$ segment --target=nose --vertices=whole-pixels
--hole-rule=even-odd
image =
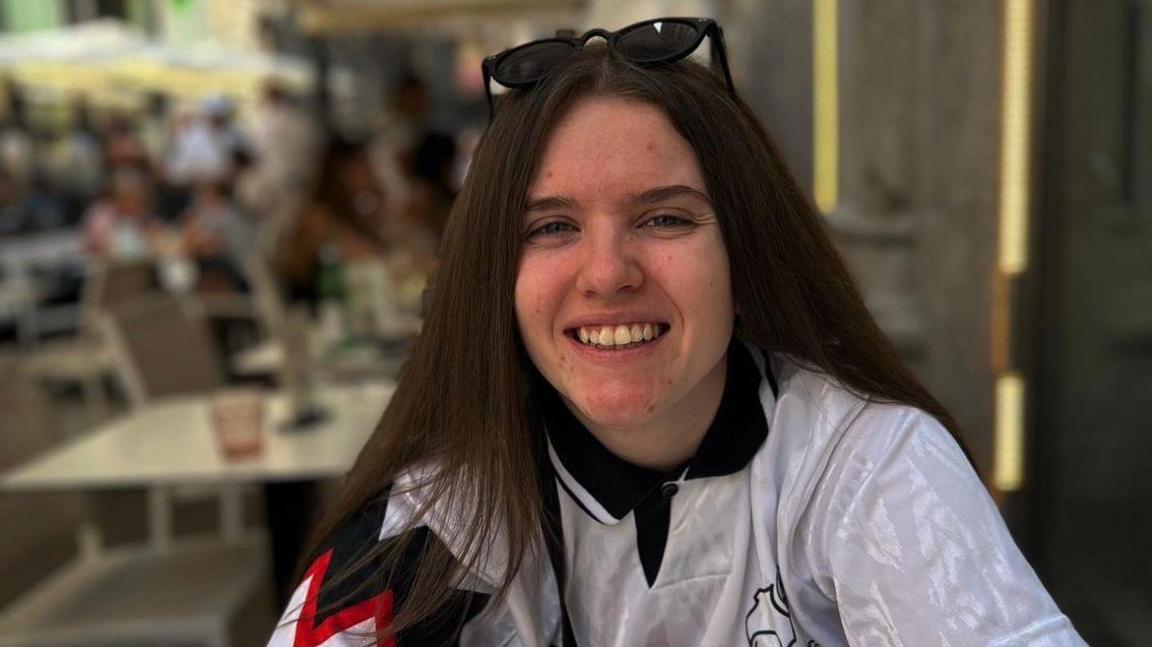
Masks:
[[[584,295],[605,298],[610,298],[636,290],[642,285],[645,274],[627,231],[619,231],[614,228],[588,228],[581,243],[583,251],[577,276],[577,287]]]

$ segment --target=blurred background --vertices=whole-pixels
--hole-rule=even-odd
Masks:
[[[1152,634],[1152,426],[1152,0],[68,0],[0,0],[0,487],[0,645],[262,644],[284,601],[307,528],[373,427],[419,325],[422,292],[435,270],[439,237],[487,117],[479,63],[486,54],[563,29],[611,28],[656,16],[711,16],[723,24],[736,87],[764,121],[820,211],[883,329],[961,424],[978,468],[1024,551],[1065,612],[1092,645],[1145,645]]]

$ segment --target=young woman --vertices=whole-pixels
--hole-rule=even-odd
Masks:
[[[577,38],[538,41],[487,59],[484,74],[513,89],[499,100],[449,224],[426,326],[375,435],[364,449],[271,643],[275,645],[587,645],[1082,645],[1020,554],[954,436],[954,421],[905,369],[866,310],[810,205],[728,78],[718,26],[703,19],[664,19]],[[709,37],[720,74],[684,59]]]

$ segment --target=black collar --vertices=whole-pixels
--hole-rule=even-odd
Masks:
[[[537,380],[535,391],[551,449],[551,459],[561,484],[578,504],[592,517],[604,523],[614,523],[625,517],[647,497],[667,482],[726,475],[740,471],[749,463],[766,438],[768,427],[759,394],[761,373],[744,344],[734,340],[729,348],[725,388],[718,410],[695,455],[679,468],[666,473],[634,465],[612,454],[572,415],[554,389],[541,379]],[[764,361],[765,373],[775,392],[769,361]]]

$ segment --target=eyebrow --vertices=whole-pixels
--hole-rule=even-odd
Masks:
[[[535,199],[529,201],[525,209],[525,213],[556,210],[577,210],[578,204],[575,200],[568,198],[556,196],[549,196],[543,198]]]
[[[629,195],[629,200],[634,203],[647,205],[660,203],[675,198],[683,196],[693,197],[711,205],[711,200],[705,193],[685,185],[670,185],[650,189],[639,194],[634,193]],[[525,213],[530,213],[544,211],[569,209],[574,210],[578,208],[578,202],[570,198],[559,196],[549,196],[528,201]]]
[[[694,197],[710,205],[712,200],[704,193],[691,187],[684,185],[671,185],[654,188],[639,194],[632,194],[630,197],[633,202],[641,204],[654,204],[666,201],[673,198],[684,196]]]

